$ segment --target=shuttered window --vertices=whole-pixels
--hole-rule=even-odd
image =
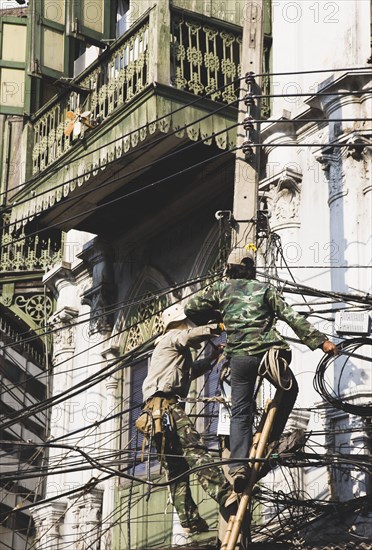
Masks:
[[[31,15],[31,20],[33,47],[31,51],[31,61],[30,65],[32,73],[55,78],[62,76],[72,76],[72,67],[76,51],[76,43],[73,39],[81,43],[82,47],[93,44],[105,47],[110,39],[115,38],[115,30],[117,7],[117,0],[57,0],[34,0]]]
[[[30,99],[29,79],[26,74],[27,50],[27,22],[25,19],[3,16],[0,22],[0,114],[22,114],[27,110]]]

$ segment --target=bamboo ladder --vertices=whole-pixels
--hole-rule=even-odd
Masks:
[[[265,451],[276,413],[284,392],[282,389],[277,389],[274,398],[266,404],[265,411],[262,417],[258,428],[254,436],[249,456],[252,461],[249,480],[240,500],[239,506],[236,515],[230,516],[227,526],[226,533],[221,546],[220,550],[235,550],[239,535],[242,530],[244,518],[251,500],[252,492],[258,476],[262,463],[259,461],[254,462],[254,459],[260,459],[265,457]],[[239,547],[247,549],[250,544],[247,542]]]

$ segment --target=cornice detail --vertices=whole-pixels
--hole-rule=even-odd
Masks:
[[[348,174],[351,170],[355,170],[355,163],[364,162],[366,166],[364,172],[365,185],[363,187],[363,192],[367,193],[372,187],[370,183],[368,175],[370,171],[368,167],[370,164],[371,154],[370,135],[365,132],[358,132],[356,131],[342,136],[337,142],[326,144],[320,149],[314,152],[315,159],[320,163],[323,170],[328,181],[329,191],[329,204],[342,197],[348,194]]]

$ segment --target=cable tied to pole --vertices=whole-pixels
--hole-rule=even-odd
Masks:
[[[280,355],[280,348],[271,347],[265,354],[262,359],[258,369],[258,373],[261,378],[263,378],[267,375],[274,383],[279,388],[285,391],[289,390],[292,386],[292,378],[288,369],[288,361]]]

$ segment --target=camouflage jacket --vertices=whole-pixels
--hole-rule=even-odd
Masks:
[[[198,314],[210,311],[217,310],[221,311],[227,334],[227,344],[226,351],[227,355],[260,354],[274,346],[284,349],[289,349],[288,344],[275,328],[276,318],[285,321],[294,331],[303,343],[313,350],[320,346],[328,338],[316,329],[302,316],[287,304],[272,285],[255,280],[237,279],[232,279],[225,281],[217,281],[204,293],[198,293],[185,305],[185,313],[192,320],[197,318]]]

